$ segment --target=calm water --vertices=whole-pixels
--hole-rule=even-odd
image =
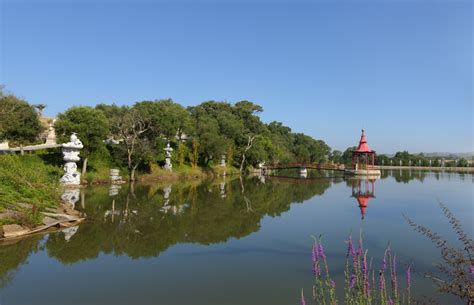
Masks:
[[[84,189],[75,207],[88,215],[88,222],[68,231],[33,237],[0,247],[0,304],[115,304],[296,304],[301,287],[309,292],[312,282],[310,259],[311,235],[322,235],[328,254],[331,269],[339,284],[342,276],[347,234],[352,231],[356,236],[362,229],[370,256],[381,257],[389,239],[396,251],[401,265],[411,263],[420,271],[433,270],[433,263],[439,260],[438,250],[407,225],[402,213],[450,238],[456,238],[437,204],[437,198],[443,202],[458,216],[469,234],[473,234],[473,174],[387,171],[374,184],[374,198],[370,199],[363,220],[356,196],[358,189],[372,191],[372,184],[356,180],[346,180],[330,173],[310,173],[311,179],[268,178],[264,181],[256,177],[243,180],[227,178],[204,183],[184,183],[125,186],[118,190],[109,190],[109,186]],[[434,292],[430,282],[416,277],[416,295],[427,294],[448,304],[455,304],[455,300],[443,298]]]

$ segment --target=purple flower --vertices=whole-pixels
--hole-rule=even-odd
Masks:
[[[390,296],[389,295],[388,304],[389,305],[393,305],[394,303]]]
[[[474,265],[471,265],[470,268],[470,273],[473,281],[474,279]]]
[[[321,242],[319,242],[319,256],[323,259],[324,259],[325,261],[326,257],[323,246]]]
[[[411,284],[411,266],[408,266],[408,267],[406,271],[406,277],[407,285],[407,289],[410,290]]]
[[[346,258],[348,258],[350,253],[353,262],[353,266],[357,265],[356,264],[356,252],[353,245],[352,237],[350,234],[348,242],[348,246]]]
[[[362,259],[362,274],[364,287],[364,291],[367,295],[368,293],[368,283],[367,272],[368,274],[367,261],[366,254],[365,254]]]
[[[353,288],[355,284],[356,277],[355,274],[351,274],[350,281],[350,289],[354,289]]]
[[[384,273],[386,269],[387,266],[386,261],[386,254],[385,252],[382,263],[381,273]]]
[[[379,282],[380,290],[381,292],[385,290],[385,282],[384,275],[382,271],[380,271],[380,275]]]
[[[392,269],[393,267],[393,272],[395,275],[396,271],[396,254],[394,254],[393,258],[393,262],[392,267],[393,265]]]
[[[394,254],[393,259],[392,267],[393,272],[392,277],[392,287],[394,292],[396,293],[397,291],[397,284],[398,286],[396,271],[396,254]]]
[[[336,285],[334,281],[332,280],[330,280],[330,285],[332,289],[335,289]]]
[[[304,299],[303,288],[301,291],[301,305],[306,305],[305,298]]]
[[[318,248],[318,244],[315,242],[312,248],[312,258],[313,274],[319,276],[320,276],[321,272],[320,273],[319,255]]]
[[[346,257],[350,256],[349,255],[350,253],[351,255],[354,250],[353,247],[352,235],[349,235],[348,242],[348,247]]]
[[[387,254],[388,249],[384,254],[383,261],[382,259],[382,264],[381,268],[379,272],[379,282],[380,290],[381,292],[385,290],[385,281],[384,274],[386,270],[387,266],[386,260]]]
[[[317,248],[316,242],[312,247],[312,260],[313,264],[317,261],[318,255],[317,250],[316,246]]]

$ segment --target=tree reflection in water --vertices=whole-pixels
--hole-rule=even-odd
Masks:
[[[14,270],[27,260],[30,254],[37,251],[41,240],[45,240],[44,245],[48,254],[64,264],[72,264],[79,261],[96,258],[100,253],[119,255],[126,255],[133,258],[157,256],[170,247],[179,243],[196,243],[207,245],[226,241],[231,238],[241,238],[259,230],[262,218],[266,216],[275,217],[289,210],[292,202],[300,203],[313,197],[324,193],[334,181],[327,179],[309,180],[268,178],[264,181],[258,178],[242,179],[229,177],[205,183],[191,182],[182,182],[173,184],[131,185],[104,187],[93,187],[82,190],[80,210],[87,216],[87,220],[74,234],[66,235],[62,232],[21,240],[13,244],[0,247],[2,261],[0,265],[0,276],[4,285],[11,278]]]

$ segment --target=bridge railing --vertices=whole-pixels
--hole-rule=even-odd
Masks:
[[[290,163],[286,164],[279,164],[269,165],[262,167],[265,169],[271,170],[282,169],[303,168],[317,169],[326,170],[324,169],[331,170],[342,170],[341,166],[336,164],[332,165],[331,164],[313,163]]]

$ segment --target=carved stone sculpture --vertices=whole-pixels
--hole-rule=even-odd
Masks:
[[[80,174],[77,170],[77,166],[75,162],[80,161],[79,153],[83,146],[82,142],[78,139],[75,133],[73,133],[70,138],[70,142],[66,143],[62,145],[63,159],[66,162],[64,166],[64,174],[60,181],[62,184],[69,185],[80,185]]]
[[[171,155],[172,150],[173,152],[173,148],[171,148],[169,143],[166,144],[168,145],[164,148],[165,154],[165,162],[164,169],[170,171],[172,170]]]

